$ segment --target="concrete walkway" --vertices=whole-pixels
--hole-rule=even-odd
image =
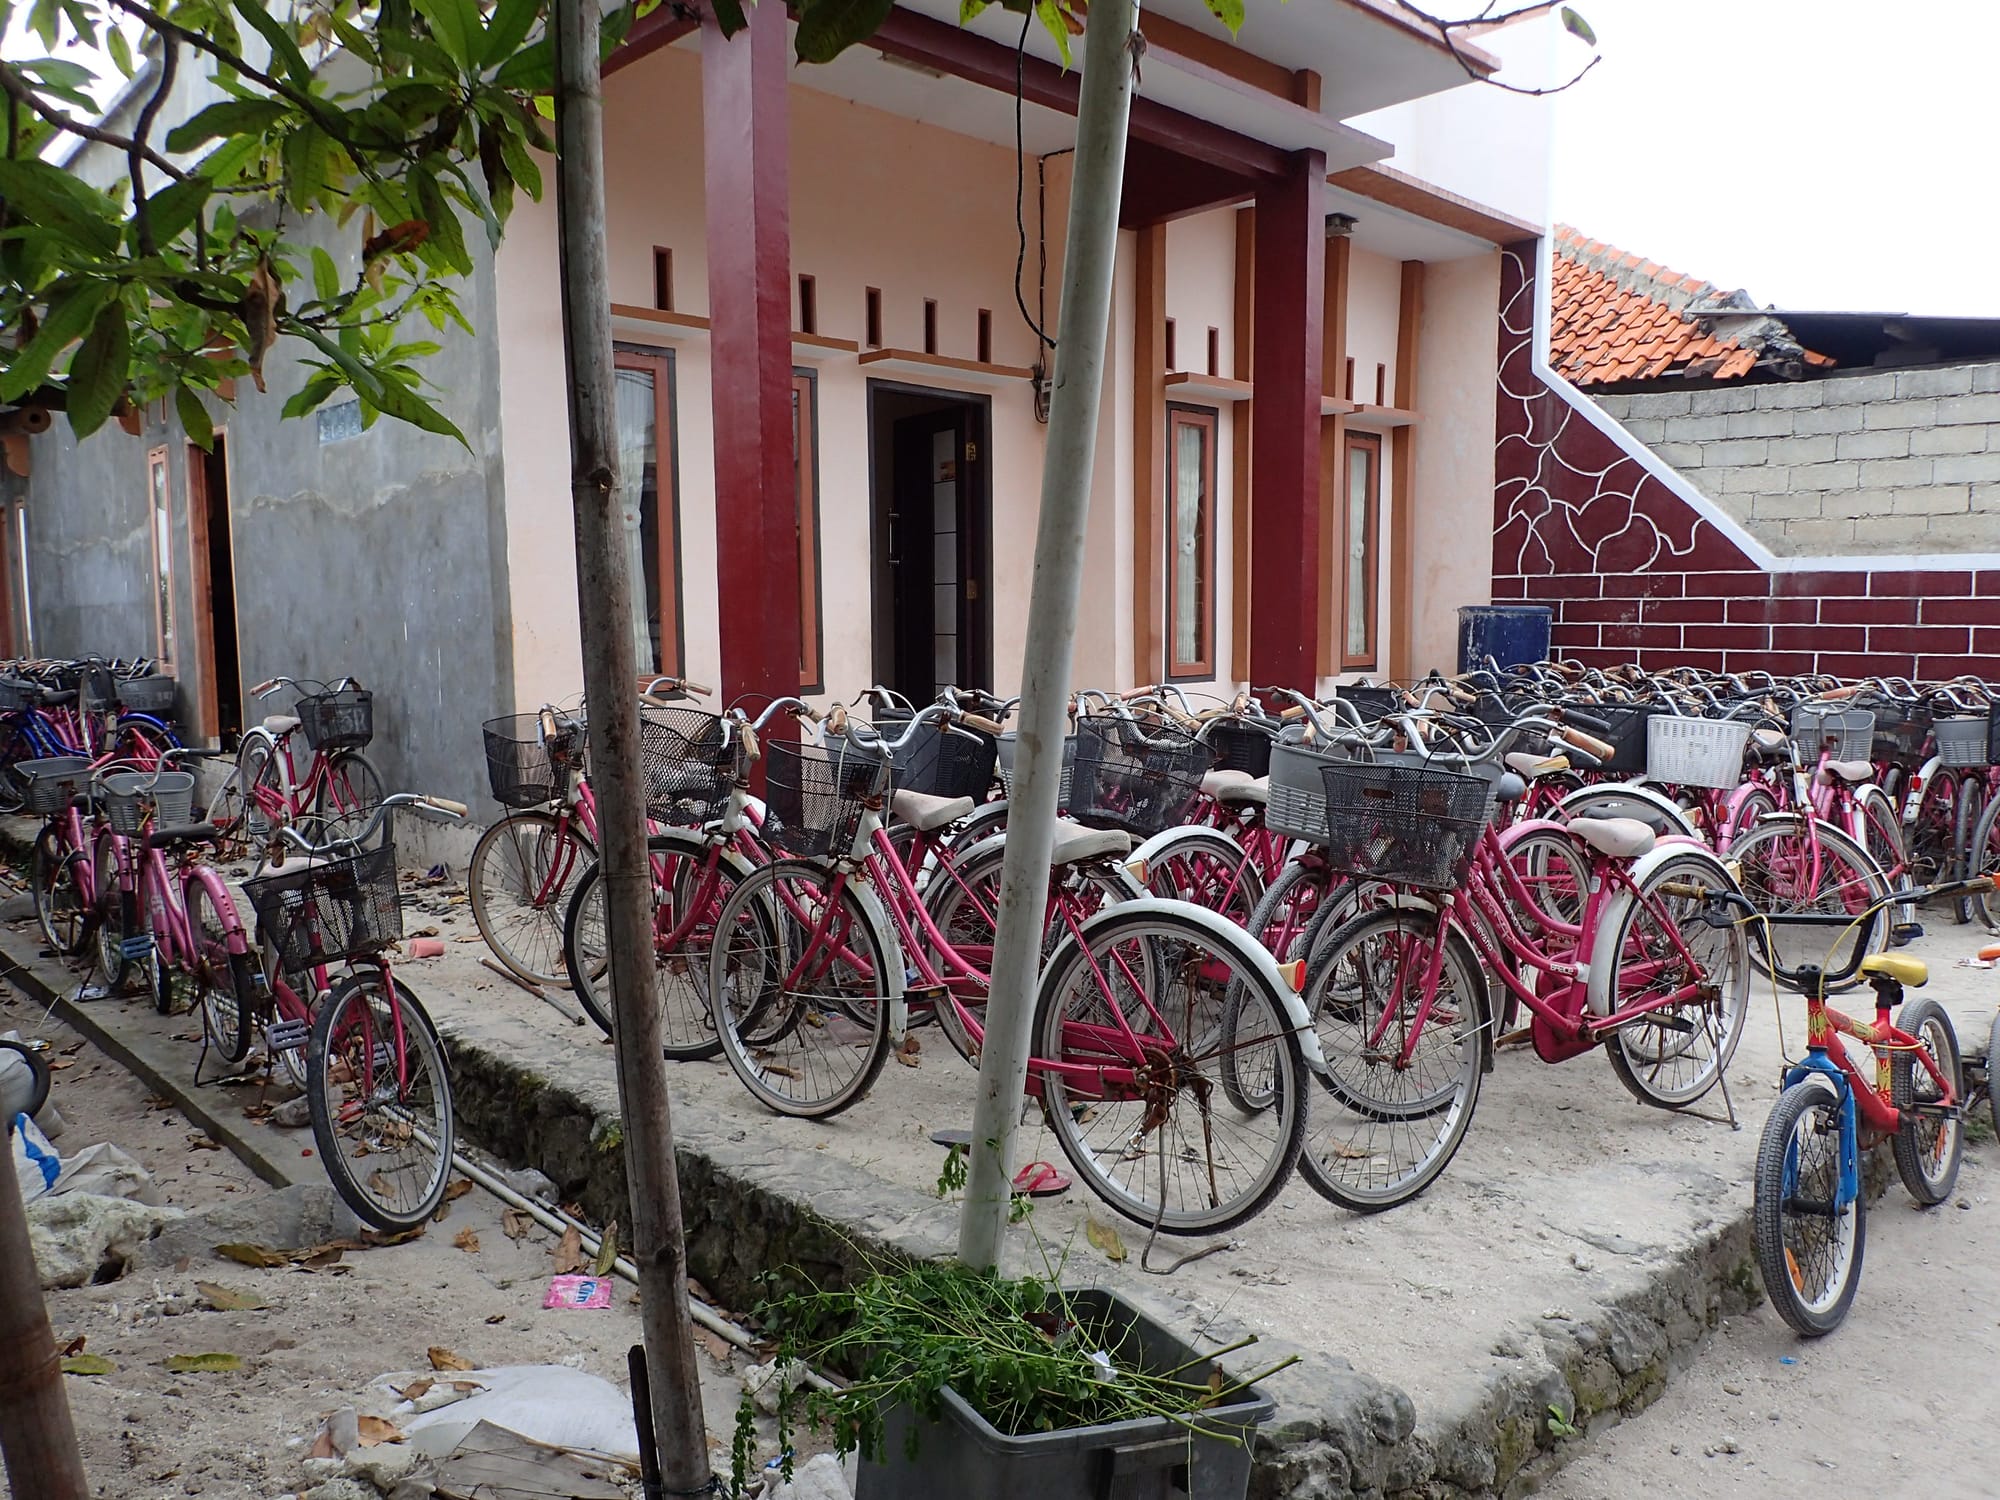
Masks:
[[[1770,988],[1758,995],[1729,1079],[1742,1126],[1640,1108],[1594,1054],[1551,1068],[1525,1050],[1508,1050],[1487,1082],[1470,1136],[1445,1175],[1421,1200],[1373,1218],[1342,1213],[1298,1181],[1222,1250],[1161,1277],[1138,1268],[1146,1231],[1109,1215],[1081,1190],[1039,1202],[1011,1248],[1015,1268],[1060,1260],[1068,1280],[1112,1285],[1210,1346],[1258,1333],[1261,1342],[1231,1362],[1250,1370],[1297,1351],[1302,1361],[1270,1383],[1282,1406],[1259,1453],[1253,1496],[1518,1494],[1588,1444],[1560,1438],[1551,1414],[1590,1432],[1652,1402],[1720,1320],[1760,1299],[1749,1234],[1751,1161],[1783,1062]],[[693,1274],[733,1306],[763,1296],[762,1272],[785,1267],[823,1278],[887,1256],[948,1254],[956,1243],[955,1210],[935,1195],[943,1154],[928,1134],[970,1120],[975,1075],[927,1028],[919,1067],[888,1069],[869,1098],[830,1123],[776,1119],[755,1106],[723,1064],[669,1064]],[[439,927],[446,955],[397,967],[448,1040],[462,1133],[510,1162],[541,1168],[596,1221],[625,1216],[623,1166],[611,1046],[484,967],[469,910],[445,890],[407,925]],[[199,1046],[189,1017],[159,1018],[141,1001],[65,1003],[65,1014],[162,1090],[193,1102],[201,1124],[267,1176],[313,1170],[296,1136],[240,1117],[251,1090],[187,1089]],[[1934,914],[1915,951],[1933,966],[1928,991],[1952,1012],[1964,1045],[1984,1045],[2000,974],[1955,967],[1982,939]],[[1081,1232],[1089,1218],[1116,1226],[1130,1257],[1116,1265]],[[0,932],[0,949],[22,963],[35,943],[32,924]],[[2000,1158],[1990,1142],[1969,1152],[1965,1175],[1975,1187]],[[53,993],[66,981],[44,960],[16,979]],[[1802,1047],[1802,1004],[1789,996],[1781,1007],[1791,1048]],[[1034,1155],[1061,1160],[1054,1141],[1034,1128],[1023,1134]],[[1161,1241],[1156,1267],[1205,1242]]]

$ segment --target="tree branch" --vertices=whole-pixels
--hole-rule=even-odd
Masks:
[[[1497,0],[1490,0],[1476,16],[1451,21],[1426,11],[1410,0],[1394,0],[1400,9],[1434,29],[1450,54],[1470,79],[1513,94],[1535,97],[1557,94],[1573,87],[1603,59],[1600,53],[1596,55],[1572,76],[1561,84],[1547,87],[1530,87],[1507,83],[1484,72],[1460,50],[1454,32],[1476,35],[1499,29],[1518,21],[1542,15],[1557,7],[1561,0],[1534,0],[1498,14],[1493,13]]]
[[[82,121],[43,101],[35,92],[32,85],[10,64],[0,60],[0,87],[14,104],[24,104],[35,114],[60,131],[128,153],[136,146],[142,150],[144,161],[177,180],[187,180],[188,174],[142,142]],[[16,118],[11,108],[9,114],[9,155],[12,156],[16,131]]]
[[[179,45],[175,38],[163,38],[160,75],[154,92],[142,108],[136,121],[132,140],[127,150],[128,173],[132,188],[134,217],[141,255],[151,257],[157,249],[151,227],[144,178],[145,160],[148,138],[159,113],[171,91],[176,75]]]

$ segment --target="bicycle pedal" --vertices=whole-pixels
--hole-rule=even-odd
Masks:
[[[121,958],[129,962],[143,960],[152,954],[155,948],[155,941],[151,933],[143,933],[122,938],[119,945]]]
[[[1891,947],[1902,947],[1924,936],[1925,932],[1923,924],[1916,922],[1904,922],[1891,925],[1889,943]]]
[[[264,1038],[267,1051],[273,1054],[295,1050],[304,1047],[309,1039],[310,1023],[302,1019],[289,1019],[270,1023],[264,1028]]]

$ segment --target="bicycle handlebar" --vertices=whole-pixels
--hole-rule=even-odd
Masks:
[[[380,828],[392,809],[401,805],[434,814],[448,821],[463,821],[470,812],[465,803],[424,794],[400,793],[386,796],[363,828],[343,837],[315,844],[287,822],[272,828],[271,850],[273,866],[280,865],[286,844],[311,857],[345,858],[361,852],[361,848]]]

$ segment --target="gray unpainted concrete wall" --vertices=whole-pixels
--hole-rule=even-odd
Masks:
[[[309,374],[289,339],[270,353],[264,395],[240,379],[235,404],[210,401],[212,419],[226,429],[239,648],[244,687],[278,674],[321,679],[352,674],[376,694],[376,738],[368,753],[391,790],[416,790],[481,804],[487,802],[479,722],[512,707],[511,625],[506,564],[492,261],[474,224],[476,269],[461,298],[477,337],[453,330],[434,336],[421,318],[410,318],[404,338],[435,338],[444,347],[422,365],[440,407],[462,430],[471,449],[385,418],[357,436],[322,444],[316,418],[280,420],[282,405]],[[179,421],[170,417],[132,438],[111,424],[79,445],[62,420],[34,442],[29,494],[29,566],[38,648],[46,655],[140,655],[155,649],[146,455],[162,444],[168,448],[176,547],[174,578],[184,704],[194,702],[192,561],[188,527],[188,445]],[[289,238],[326,244],[348,277],[358,269],[358,236],[321,227]],[[289,694],[245,707],[250,720],[292,708]]]
[[[1838,374],[1808,382],[1594,397],[1600,406],[1779,556],[1891,555],[2000,552],[2000,363]]]

